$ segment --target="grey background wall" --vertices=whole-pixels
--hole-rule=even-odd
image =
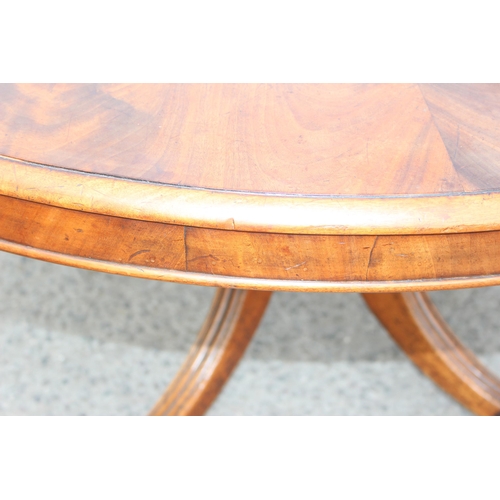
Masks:
[[[213,289],[115,276],[54,265],[0,252],[0,415],[145,415],[180,365],[202,322],[211,300]],[[464,415],[470,414],[444,394],[416,370],[370,314],[361,298],[355,294],[310,294],[276,293],[257,334],[243,360],[209,414],[220,415]],[[432,293],[432,297],[457,334],[491,369],[500,374],[500,287]]]

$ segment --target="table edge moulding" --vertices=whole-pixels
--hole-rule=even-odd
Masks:
[[[245,86],[227,86],[240,122],[228,110],[223,121],[210,107],[227,110],[223,86],[165,86],[165,95],[172,96],[174,104],[163,96],[161,86],[139,86],[104,86],[106,92],[83,86],[23,87],[21,92],[0,85],[0,103],[8,112],[0,147],[0,250],[65,265],[135,277],[220,287],[199,336],[180,371],[152,411],[153,415],[200,415],[208,409],[239,361],[259,324],[273,291],[360,292],[377,318],[417,366],[455,399],[478,414],[492,415],[500,413],[500,380],[488,371],[454,336],[430,301],[424,291],[500,285],[500,185],[495,178],[496,132],[500,95],[498,87],[427,87],[423,90],[412,86],[306,87],[305,97],[300,95],[301,87],[246,87],[253,98],[244,100]],[[326,180],[318,177],[316,189],[288,192],[235,189],[154,181],[154,176],[166,173],[152,167],[141,180],[114,171],[114,158],[124,147],[117,137],[130,132],[129,117],[145,122],[158,119],[151,110],[153,100],[169,112],[172,124],[180,116],[185,117],[184,129],[193,134],[193,156],[204,145],[215,160],[249,147],[236,144],[249,133],[264,151],[274,151],[262,138],[266,134],[284,141],[277,150],[283,159],[300,151],[280,135],[299,124],[308,124],[298,139],[324,149],[339,133],[350,145],[358,170],[366,163],[357,149],[359,134],[372,134],[380,154],[395,172],[407,149],[428,170],[423,183],[435,182],[431,166],[444,162],[441,190],[420,193],[418,181],[407,182],[405,190],[382,193],[376,181],[371,184],[373,192],[357,194],[320,192]],[[78,107],[80,95],[95,107],[84,108],[80,135],[71,143],[69,127],[51,123],[51,114]],[[108,144],[110,153],[99,172],[99,147],[92,162],[86,165],[87,144],[99,144],[93,129],[105,136],[108,125],[92,120],[94,113],[113,123]],[[59,164],[37,163],[36,153],[28,158],[14,157],[13,152],[36,150],[44,145],[44,136],[50,145],[42,158],[71,158],[75,150],[83,160],[73,169],[69,160]],[[349,126],[321,132],[313,126],[316,116],[330,127],[335,113],[321,117],[320,100],[325,98],[335,112],[348,116]],[[129,149],[139,158],[164,152],[154,141],[144,150],[143,125],[129,133],[139,138]],[[408,132],[384,124],[403,123],[396,105],[384,104],[383,92],[411,111]],[[369,121],[378,116],[387,129],[408,143],[392,142]],[[469,147],[481,165],[476,175],[458,142]],[[206,118],[211,117],[214,129],[227,123],[234,140],[212,132]],[[110,103],[125,116],[123,126],[101,104]],[[446,165],[461,164],[446,190]],[[254,112],[269,127],[247,126]],[[179,145],[176,154],[192,162],[188,146]],[[205,124],[196,123],[197,114],[189,109],[194,100]],[[29,121],[19,121],[21,113],[31,113]],[[314,153],[312,146],[302,154],[309,159]],[[234,175],[232,168],[224,166],[226,175]],[[271,170],[262,167],[263,174],[272,177]],[[488,115],[483,100],[494,110]],[[163,116],[160,127],[171,124]],[[283,133],[278,115],[284,118]],[[316,161],[326,165],[323,156]]]

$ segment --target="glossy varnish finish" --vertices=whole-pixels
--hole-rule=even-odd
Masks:
[[[0,154],[44,164],[121,177],[179,185],[249,192],[342,195],[370,195],[459,193],[500,187],[495,144],[500,138],[497,120],[500,109],[497,85],[432,85],[388,84],[286,85],[268,84],[108,85],[15,85],[3,87],[0,92]]]
[[[220,291],[197,342],[175,380],[155,408],[152,414],[201,414],[206,410],[237,363],[259,322],[272,290],[386,292],[364,296],[371,308],[414,362],[449,393],[478,414],[496,414],[500,408],[499,382],[453,336],[424,295],[394,292],[500,284],[500,85],[347,84],[321,85],[109,85],[0,85],[0,249],[59,263],[132,276],[244,289]]]
[[[298,234],[436,234],[499,229],[500,185],[498,158],[499,85],[353,85],[195,85],[0,85],[0,167],[6,174],[0,185],[0,194],[81,210],[191,226]],[[78,178],[61,169],[92,174]],[[41,165],[42,173],[35,176],[31,161]]]
[[[463,280],[486,280],[486,284],[491,284],[495,277],[500,281],[500,231],[438,235],[384,236],[295,235],[216,230],[140,221],[58,208],[8,197],[0,196],[0,233],[4,241],[14,243],[23,248],[32,248],[54,252],[54,261],[64,263],[64,255],[82,259],[73,265],[93,269],[95,261],[110,265],[114,263],[136,269],[136,275],[160,279],[157,270],[173,271],[183,273],[195,283],[208,284],[203,279],[209,277],[215,285],[236,285],[239,278],[253,280],[246,287],[276,289],[275,283],[266,284],[266,280],[282,281],[282,289],[311,289],[311,283],[317,282],[319,290],[345,290],[346,285],[357,291],[368,291],[386,286],[391,282],[398,282],[399,289],[411,289],[420,280],[435,280],[441,288],[459,286],[454,281],[459,269]],[[120,268],[108,268],[112,272],[119,272]],[[428,288],[436,288],[436,284],[429,284]]]
[[[253,194],[193,188],[143,182],[97,174],[84,174],[76,171],[29,163],[0,156],[0,194],[63,208],[135,219],[217,229],[294,234],[339,234],[344,235],[431,234],[473,232],[500,229],[500,193],[495,192],[460,195],[404,197],[306,197],[267,194]]]

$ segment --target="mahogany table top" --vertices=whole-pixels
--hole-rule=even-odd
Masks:
[[[277,289],[342,289],[355,290],[447,288],[496,283],[500,270],[495,250],[500,222],[500,84],[116,84],[0,85],[0,194],[4,200],[5,225],[0,227],[0,238],[12,244],[57,254],[60,261],[97,269],[101,262],[110,262],[112,272],[141,275],[137,268],[146,269],[145,276],[189,282]],[[52,223],[62,224],[64,212],[77,225],[88,224],[84,232],[94,245],[75,240],[74,234],[57,246]],[[50,228],[52,241],[26,228],[13,218],[28,207],[37,213],[39,227]],[[118,235],[150,233],[147,248],[137,248],[128,242],[123,255],[114,254]],[[167,257],[152,241],[161,228],[173,247]],[[95,241],[101,240],[105,226],[114,237],[99,254]],[[139,260],[124,258],[129,249],[136,249]],[[38,253],[39,258],[57,258]],[[159,276],[166,271],[181,273]]]

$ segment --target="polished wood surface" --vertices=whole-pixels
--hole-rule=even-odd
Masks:
[[[70,208],[148,220],[215,228],[304,234],[406,234],[480,231],[500,228],[498,217],[499,195],[496,149],[500,134],[497,125],[499,112],[498,85],[323,84],[319,85],[6,85],[0,86],[0,153],[4,170],[10,157],[20,160],[15,170],[25,166],[23,175],[0,185],[0,193]],[[64,169],[92,174],[81,181],[74,176],[59,191],[60,181],[41,186],[27,169],[31,161],[60,171]],[[45,177],[56,175],[44,169]]]
[[[450,330],[428,297],[425,293],[383,293],[381,294],[364,294],[363,297],[372,311],[402,349],[422,371],[443,389],[473,412],[482,415],[500,415],[500,379],[489,372],[474,355],[456,337]]]
[[[344,84],[187,84],[126,85],[122,84],[38,85],[6,85],[0,89],[0,152],[7,156],[49,165],[120,177],[178,185],[237,191],[317,195],[391,195],[460,193],[500,187],[500,173],[495,145],[500,139],[500,130],[495,125],[500,113],[499,87],[494,85]]]
[[[34,164],[0,156],[0,194],[59,207],[141,220],[217,229],[295,234],[350,234],[354,235],[383,234],[433,234],[483,231],[500,229],[500,192],[459,195],[404,197],[308,197],[253,194],[192,188],[135,181],[94,174],[85,174],[70,170]]]
[[[211,84],[1,85],[0,95],[0,249],[53,262],[125,275],[247,290],[219,291],[210,316],[180,373],[155,408],[153,414],[202,414],[217,394],[249,342],[273,290],[385,292],[364,296],[372,309],[418,366],[458,400],[480,414],[498,413],[498,383],[455,338],[423,295],[391,293],[495,285],[500,283],[500,84],[303,84],[297,85]]]
[[[0,196],[0,248],[17,253],[86,268],[156,279],[167,279],[189,283],[273,290],[362,291],[460,288],[465,285],[484,286],[500,283],[500,231],[438,235],[388,236],[295,235],[218,230],[142,221],[65,209],[4,196]]]
[[[152,416],[169,415],[203,415],[217,396],[245,351],[265,311],[272,292],[264,292],[224,289],[219,289],[216,294],[210,311],[198,337],[179,372],[151,412]]]

